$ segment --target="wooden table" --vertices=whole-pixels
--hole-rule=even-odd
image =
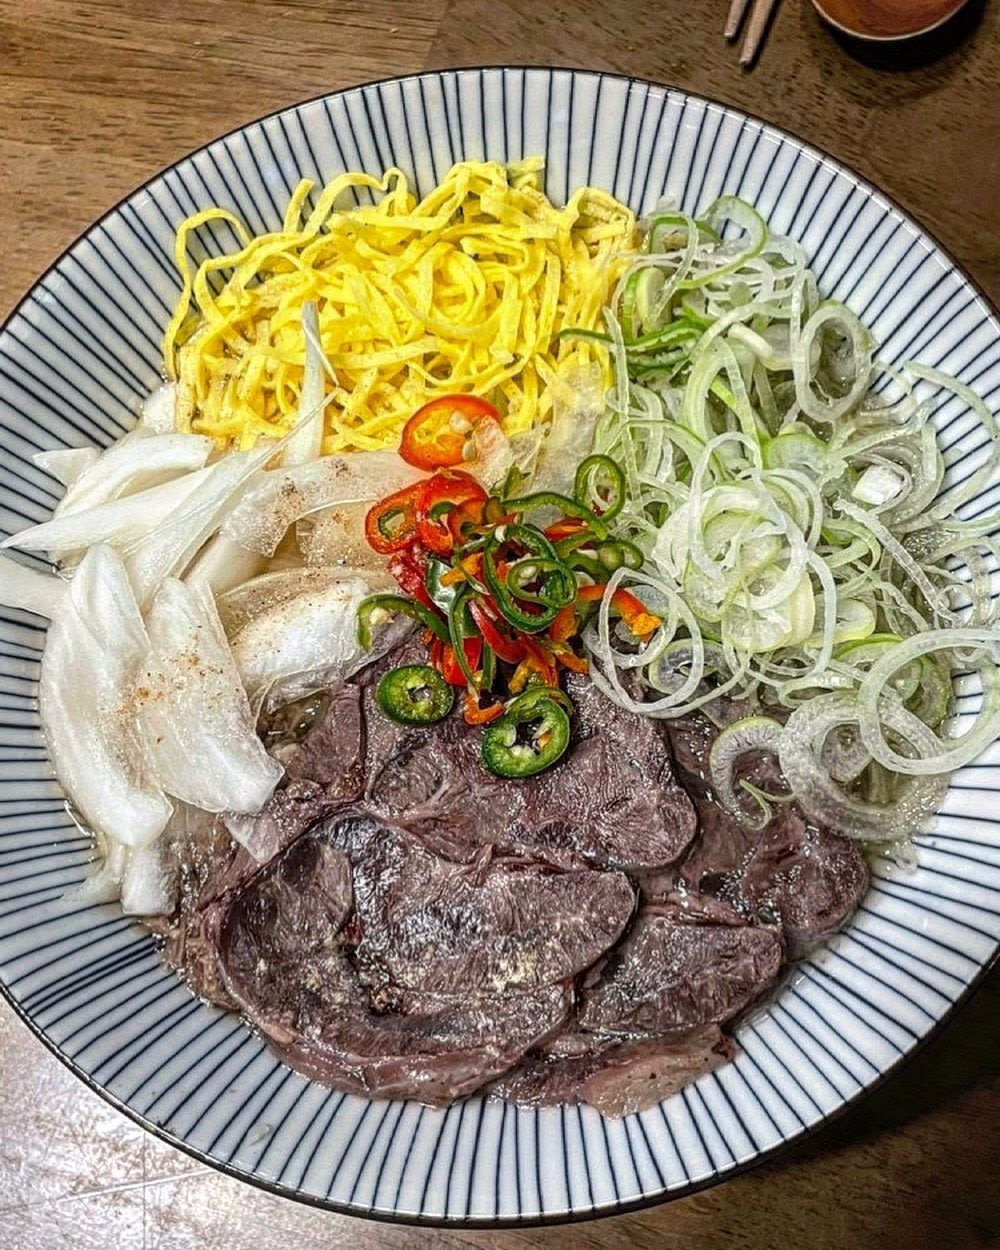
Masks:
[[[809,3],[785,0],[757,70],[745,75],[720,33],[729,0],[286,0],[180,0],[154,5],[135,0],[0,0],[0,239],[0,311],[5,311],[81,229],[135,185],[210,137],[285,104],[384,74],[469,64],[542,63],[609,69],[689,88],[741,106],[823,147],[896,197],[941,239],[996,303],[1000,301],[1000,109],[997,105],[1000,7],[977,5],[965,38],[926,68],[880,68],[857,59],[822,28]],[[14,1250],[90,1247],[231,1250],[289,1244],[300,1250],[337,1246],[429,1246],[739,1248],[939,1247],[943,1250],[999,1244],[1000,1210],[994,1163],[1000,1157],[999,982],[996,976],[900,1076],[855,1110],[777,1162],[697,1196],[635,1215],[569,1228],[496,1234],[433,1231],[374,1225],[301,1208],[209,1171],[139,1130],[85,1089],[3,1007],[0,1016],[0,1246]]]

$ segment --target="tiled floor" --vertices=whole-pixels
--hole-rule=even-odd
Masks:
[[[0,1053],[4,1077],[0,1119],[0,1247],[4,1250],[50,1250],[65,1246],[78,1250],[108,1250],[108,1227],[116,1228],[116,1250],[136,1250],[144,1246],[144,1212],[152,1185],[169,1185],[200,1179],[207,1169],[143,1131],[91,1092],[62,1065],[54,1060],[5,1005],[0,1011]],[[190,1240],[176,1243],[187,1246],[197,1244]]]
[[[5,1004],[0,1004],[0,1068],[4,1077],[0,1094],[0,1250],[252,1250],[293,1242],[295,1250],[322,1250],[358,1244],[358,1230],[367,1226],[281,1200],[203,1166],[139,1128],[86,1087],[43,1048]]]

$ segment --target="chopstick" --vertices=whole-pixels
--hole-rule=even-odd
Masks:
[[[778,0],[753,0],[753,7],[751,11],[739,57],[740,63],[744,68],[750,67],[756,58]],[[724,37],[731,41],[736,38],[751,0],[732,0],[731,5],[724,29]]]
[[[749,67],[754,61],[778,0],[755,0],[755,4],[750,16],[747,31],[740,54],[740,64],[744,67]]]
[[[732,2],[724,29],[724,37],[731,42],[736,38],[746,10],[750,0],[732,0]]]

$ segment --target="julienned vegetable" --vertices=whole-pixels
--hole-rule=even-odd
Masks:
[[[751,206],[726,196],[698,219],[666,212],[650,222],[645,251],[620,280],[605,339],[615,357],[616,383],[594,445],[624,475],[614,537],[630,541],[642,557],[641,571],[625,560],[609,575],[598,613],[582,632],[594,681],[622,706],[648,715],[674,718],[736,696],[762,712],[721,735],[712,769],[717,791],[728,806],[746,816],[753,787],[734,778],[739,756],[752,749],[776,752],[795,797],[812,817],[860,838],[880,841],[906,835],[934,810],[943,792],[939,775],[970,762],[995,740],[1000,724],[1000,634],[990,572],[998,557],[992,515],[962,519],[956,510],[994,480],[1000,460],[996,422],[978,394],[933,368],[879,366],[871,335],[846,305],[823,300],[800,245],[771,233]],[[942,491],[946,467],[931,420],[937,407],[956,398],[978,415],[986,432],[987,455],[963,485]],[[610,614],[626,587],[660,620],[651,633]],[[618,495],[610,468],[598,476],[596,459],[579,493],[585,502]],[[960,716],[941,733],[956,680],[972,681]]]
[[[642,556],[635,544],[610,537],[608,521],[623,507],[625,477],[613,459],[602,455],[584,459],[575,475],[576,497],[549,490],[511,497],[512,478],[491,495],[470,475],[448,467],[372,506],[366,518],[366,534],[373,549],[393,555],[388,567],[404,595],[378,594],[362,602],[358,615],[358,639],[365,650],[372,645],[372,628],[400,612],[423,625],[431,669],[440,682],[465,689],[464,716],[469,723],[491,726],[483,740],[483,765],[502,776],[527,776],[547,768],[563,754],[569,741],[569,702],[559,689],[560,670],[587,671],[587,662],[577,649],[581,631],[603,597],[610,569],[639,568]],[[628,590],[614,592],[610,605],[637,643],[658,630],[661,621]],[[405,665],[382,678],[387,690],[409,689],[410,667]],[[380,707],[391,718],[404,721],[403,703],[379,691]],[[549,523],[544,529],[530,519],[548,513]]]
[[[178,381],[178,427],[212,437],[220,449],[246,449],[292,428],[308,389],[299,321],[306,304],[315,302],[314,336],[328,362],[329,391],[318,431],[323,452],[397,449],[405,420],[427,402],[456,391],[486,394],[501,407],[507,434],[527,431],[551,417],[557,381],[588,362],[609,377],[608,352],[601,342],[570,343],[558,337],[565,325],[597,325],[602,307],[638,243],[632,211],[599,189],[580,187],[558,208],[542,192],[542,161],[534,158],[507,165],[467,160],[454,165],[431,192],[418,201],[401,170],[390,167],[380,179],[364,173],[340,173],[323,188],[303,179],[292,193],[280,228],[255,237],[225,208],[208,208],[184,220],[177,231],[175,257],[184,287],[162,343],[166,373]],[[218,240],[229,235],[238,245],[220,256]],[[204,257],[194,270],[189,257]]]

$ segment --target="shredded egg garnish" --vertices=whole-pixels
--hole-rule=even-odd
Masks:
[[[163,344],[167,375],[178,381],[180,428],[211,436],[221,449],[248,449],[260,438],[284,435],[296,419],[305,356],[301,309],[308,300],[317,302],[321,343],[333,370],[324,428],[323,453],[395,447],[407,417],[435,396],[457,392],[486,396],[502,411],[508,434],[524,431],[550,414],[552,383],[572,367],[597,363],[610,378],[609,354],[601,341],[559,338],[562,329],[599,329],[603,306],[639,244],[636,219],[630,210],[603,191],[583,187],[560,209],[541,192],[541,159],[509,165],[473,162],[456,163],[438,187],[418,203],[400,169],[392,168],[380,179],[356,172],[336,176],[312,201],[313,182],[299,182],[278,232],[253,237],[240,220],[218,207],[190,216],[177,231],[176,260],[184,285]],[[190,245],[205,246],[197,232],[210,223],[228,223],[243,247],[190,264]]]

